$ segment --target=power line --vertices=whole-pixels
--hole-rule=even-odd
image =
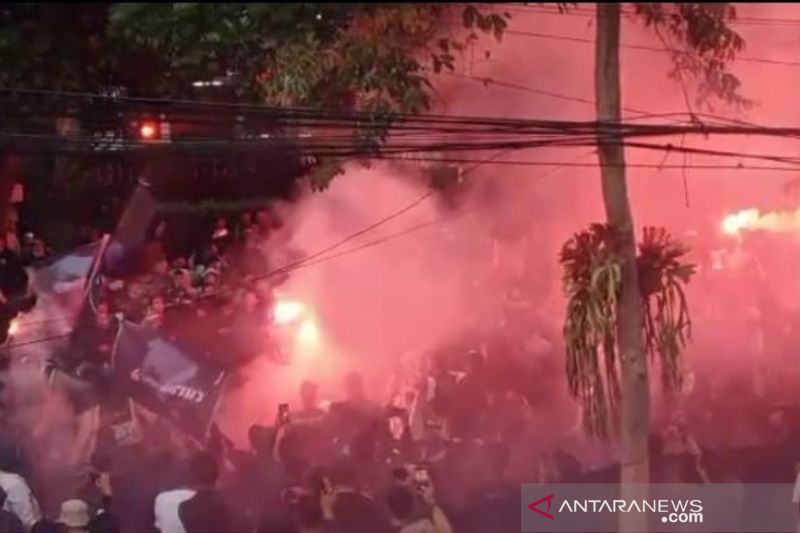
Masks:
[[[399,114],[392,117],[391,128],[394,136],[399,132],[427,134],[432,132],[454,134],[548,134],[565,133],[574,134],[579,131],[593,135],[597,134],[596,128],[610,128],[611,126],[593,121],[578,122],[528,119],[504,119],[489,117],[442,115]],[[338,128],[352,128],[354,116],[357,120],[374,120],[371,115],[363,113],[342,113],[335,110],[295,108],[282,109],[265,106],[244,106],[272,113],[278,118],[291,121],[292,126],[314,126]],[[75,94],[82,98],[93,97],[108,100],[104,95],[85,93],[67,93],[60,91],[31,91],[19,89],[0,89],[0,94],[23,93],[42,93],[61,98],[76,98]],[[161,99],[144,99],[149,102],[167,103],[178,102],[185,106],[193,104],[192,112],[211,106],[232,104],[216,102]],[[174,141],[168,144],[208,148],[221,140],[211,138],[186,141]],[[65,140],[59,136],[39,134],[25,134],[6,132],[6,136],[24,136],[37,140]],[[238,139],[239,146],[262,145],[267,142],[277,144],[275,139]],[[128,146],[162,149],[163,145],[125,140]],[[760,131],[749,130],[745,133],[780,134],[780,129],[775,130],[760,126]],[[328,137],[322,136],[320,140],[345,139],[352,143],[352,137]],[[591,100],[574,97],[565,97],[589,105]],[[654,134],[659,125],[640,125],[639,128],[649,128]],[[638,127],[632,124],[626,123],[617,128],[628,129]],[[94,143],[96,139],[87,137],[83,142]],[[633,110],[647,116],[658,116],[638,110]],[[530,89],[523,86],[515,86],[523,90]],[[674,134],[691,133],[683,130]],[[701,133],[711,133],[705,130]]]
[[[578,121],[527,119],[468,116],[413,114],[399,114],[393,117],[400,122],[391,124],[391,130],[417,129],[421,133],[439,132],[438,125],[452,125],[468,127],[464,130],[443,130],[462,134],[487,135],[540,135],[550,142],[556,135],[573,137],[578,135],[593,136],[611,135],[615,137],[657,135],[674,135],[697,133],[705,135],[718,134],[789,136],[800,136],[800,128],[747,125],[734,126],[726,125],[692,124],[688,125],[660,124],[610,123],[594,121]],[[328,120],[331,126],[346,127],[351,125],[348,121],[355,117],[359,120],[375,120],[369,113],[356,113],[337,116],[338,111],[322,109],[289,108],[281,109],[264,106],[263,109],[276,114],[280,118],[294,121],[292,125],[301,124],[303,120]],[[175,141],[170,144],[207,148],[222,142],[230,143],[230,139],[211,138],[187,141]],[[3,135],[28,137],[37,140],[56,139],[56,135],[7,133]],[[237,140],[240,146],[259,145],[275,141],[268,139],[259,140]],[[182,101],[198,106],[217,105],[213,102],[198,101]],[[165,146],[142,142],[134,146],[159,148]],[[57,91],[47,91],[48,94],[58,95],[71,94]],[[471,149],[479,149],[479,146],[455,145]],[[18,91],[7,89],[0,89],[0,93]],[[501,148],[487,144],[486,149]],[[437,150],[451,147],[435,146]],[[159,102],[173,102],[167,99]],[[84,138],[84,142],[94,140]],[[420,147],[410,146],[414,150]],[[86,93],[80,93],[83,98]]]
[[[594,100],[574,96],[554,91],[546,90],[504,80],[499,80],[491,76],[479,76],[447,71],[443,71],[441,74],[482,83],[485,87],[494,86],[502,87],[545,96],[567,101],[575,102],[591,106],[595,105]],[[658,113],[647,112],[631,107],[622,107],[623,111],[627,111],[636,116],[624,118],[628,121],[661,118],[676,118],[673,124],[690,123],[699,119],[709,119],[727,123],[753,127],[760,126],[754,123],[713,114],[698,112],[687,113],[687,111]],[[686,120],[677,120],[683,116]]]
[[[255,279],[261,279],[270,277],[287,272],[302,265],[307,262],[316,259],[350,241],[363,235],[392,220],[408,212],[422,203],[432,196],[435,191],[431,190],[426,192],[410,203],[402,207],[396,211],[324,248],[307,256],[300,260],[292,262]],[[462,172],[462,177],[468,175],[483,165],[494,161],[509,150],[502,150],[485,159],[474,161],[474,165],[468,169]]]
[[[364,122],[375,125],[376,113],[330,109],[294,107],[290,108],[270,106],[262,104],[247,104],[216,101],[161,98],[123,97],[111,97],[98,93],[0,87],[0,95],[13,96],[17,95],[49,97],[72,100],[86,100],[116,104],[135,104],[151,106],[168,105],[180,108],[216,110],[236,110],[245,113],[262,114],[273,119],[292,120],[294,124],[302,124],[304,120],[317,121],[331,120],[333,125],[360,123]],[[505,119],[493,117],[459,116],[432,114],[413,114],[393,112],[385,114],[385,118],[414,124],[469,125],[511,126],[519,124],[519,119]]]
[[[440,74],[482,83],[485,87],[494,86],[508,88],[530,93],[546,96],[562,100],[584,104],[592,107],[596,104],[593,100],[566,94],[559,92],[537,88],[504,80],[500,80],[492,76],[470,75],[456,72],[444,71]],[[683,117],[687,120],[675,120],[675,124],[691,122],[692,118],[706,118],[754,127],[759,125],[753,123],[711,114],[694,112],[690,113],[684,111],[659,113],[647,112],[636,108],[623,106],[621,109],[637,116],[624,118],[628,120],[639,120],[675,117]]]
[[[558,8],[549,8],[546,6],[535,6],[510,3],[509,4],[501,3],[499,4],[488,4],[493,7],[502,6],[503,11],[522,13],[529,13],[560,16],[569,16],[587,18],[591,18],[595,17],[595,11],[588,9],[584,9],[572,7],[559,11]],[[742,17],[737,15],[736,18],[727,20],[726,23],[738,25],[770,26],[775,27],[796,29],[800,24],[800,19],[782,18],[754,17]],[[628,9],[623,9],[622,14],[630,16],[637,16],[636,12]]]
[[[314,260],[330,251],[334,250],[347,243],[399,217],[415,208],[433,195],[434,191],[432,190],[425,193],[407,205],[369,225],[353,233],[330,245],[299,260],[292,262],[264,277],[268,277],[289,271],[294,268],[308,261]]]
[[[562,148],[588,146],[594,146],[610,141],[618,142],[627,147],[683,153],[691,153],[713,156],[735,157],[796,165],[800,163],[800,159],[778,155],[723,151],[668,144],[656,144],[630,140],[632,139],[659,136],[671,136],[688,133],[748,134],[761,133],[783,136],[800,136],[800,130],[788,128],[771,128],[736,126],[693,125],[688,127],[667,125],[650,128],[622,124],[614,126],[622,129],[621,133],[602,130],[611,125],[598,125],[599,130],[593,127],[585,129],[586,133],[580,133],[585,128],[579,128],[574,132],[566,131],[559,136],[527,139],[525,135],[518,139],[500,139],[492,141],[481,140],[476,142],[433,142],[428,139],[427,144],[388,144],[369,151],[361,150],[353,146],[298,146],[294,147],[312,153],[338,157],[359,156],[377,159],[393,159],[395,155],[409,160],[411,154],[475,151],[498,149],[506,151],[539,148]],[[235,147],[237,142],[225,141],[218,141],[220,146]],[[423,160],[440,161],[441,157],[428,157]],[[209,145],[201,145],[207,150]],[[183,146],[192,146],[191,142]],[[5,134],[0,133],[0,139]],[[257,148],[259,144],[250,147]],[[175,149],[180,147],[176,144]]]
[[[513,160],[495,160],[492,164],[512,166],[556,167],[593,168],[629,168],[662,170],[663,169],[681,169],[685,168],[699,170],[737,170],[760,171],[800,172],[798,168],[778,166],[760,166],[739,164],[735,165],[668,165],[627,163],[623,165],[615,165],[611,164],[603,165],[599,163],[581,163],[573,161],[547,161]],[[472,163],[477,161],[473,159],[448,157],[436,160],[448,163]],[[430,161],[431,159],[410,156],[402,159],[416,161]],[[395,157],[387,156],[382,159],[400,159]]]
[[[624,146],[632,148],[663,151],[668,153],[674,151],[678,153],[703,155],[723,157],[733,157],[745,159],[761,160],[785,163],[785,164],[800,165],[800,158],[776,156],[765,154],[752,154],[736,152],[688,147],[682,145],[678,146],[671,144],[662,145],[656,144],[633,142],[625,142]]]
[[[470,211],[461,211],[453,215],[443,217],[408,228],[404,230],[363,244],[314,261],[297,268],[303,268],[326,262],[330,260],[344,256],[385,243],[391,240],[405,236],[439,224],[446,223],[462,217],[470,213]],[[476,169],[480,166],[494,161],[496,157],[502,156],[502,152],[498,152],[491,158],[481,161],[463,173],[462,176]],[[566,168],[562,166],[554,168],[536,177],[540,179],[544,178]],[[584,159],[588,156],[594,154],[595,149],[579,157],[578,160]]]
[[[513,35],[572,42],[587,44],[595,44],[593,39],[553,34],[519,30],[505,30],[505,33]],[[736,55],[733,61],[738,61],[796,67],[800,67],[800,62],[794,61],[780,60]],[[633,44],[622,44],[621,42],[620,47],[630,49],[644,51],[670,54],[674,52],[653,46]]]
[[[492,85],[502,87],[514,89],[534,94],[542,95],[567,101],[580,103],[594,106],[595,102],[589,99],[567,95],[553,91],[535,88],[511,82],[498,80],[491,77],[484,77],[472,75],[468,75],[455,72],[445,71],[443,74],[454,77],[481,82],[486,86]],[[646,112],[628,107],[623,107],[623,110],[639,115],[648,115]]]
[[[298,266],[294,270],[302,269],[310,266],[314,266],[364,250],[404,236],[412,234],[436,225],[453,221],[457,217],[441,218],[432,220],[383,237],[378,239],[372,240],[355,247],[344,250],[335,254],[320,258]],[[461,212],[457,216],[463,216],[467,213]]]

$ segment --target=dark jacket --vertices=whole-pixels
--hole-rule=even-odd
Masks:
[[[21,522],[17,516],[10,512],[4,510],[0,510],[0,533],[24,533],[25,530]]]
[[[187,533],[222,533],[234,531],[234,521],[230,509],[224,502],[216,490],[200,490],[191,498],[180,505],[179,510],[179,515]]]

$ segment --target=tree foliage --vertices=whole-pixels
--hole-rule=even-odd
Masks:
[[[615,252],[615,232],[609,225],[595,224],[573,236],[562,248],[560,260],[563,271],[563,286],[567,301],[567,315],[564,330],[567,349],[566,372],[571,393],[583,403],[585,427],[590,434],[606,438],[614,434],[619,421],[620,390],[617,305],[621,287],[621,267]],[[691,333],[691,325],[684,290],[696,268],[684,261],[688,249],[674,239],[662,228],[645,228],[637,257],[637,267],[645,316],[644,335],[648,355],[660,363],[663,386],[667,392],[680,390],[682,372],[681,353]]]
[[[0,85],[4,88],[36,89],[55,91],[103,92],[113,87],[124,87],[130,94],[144,94],[165,69],[157,51],[130,47],[122,41],[108,38],[109,4],[4,3],[0,8],[0,63],[4,66],[0,71]]]
[[[453,69],[459,53],[480,33],[490,34],[499,39],[507,24],[507,15],[495,13],[485,14],[473,5],[424,4],[228,3],[178,3],[172,4],[118,3],[112,9],[110,30],[112,35],[128,44],[159,52],[170,67],[160,85],[161,92],[179,92],[196,80],[225,80],[237,98],[284,107],[309,107],[368,113],[372,120],[354,129],[354,141],[360,150],[370,154],[384,140],[395,114],[420,112],[429,109],[431,93],[430,75],[443,69]],[[323,189],[341,168],[336,161],[318,160],[311,177],[312,184]]]
[[[232,3],[177,3],[173,4],[119,3],[112,8],[110,32],[123,41],[157,51],[164,56],[171,69],[161,84],[164,91],[179,89],[194,80],[220,78],[228,80],[239,97],[282,106],[306,106],[381,112],[387,111],[418,112],[429,106],[429,69],[453,68],[456,52],[464,47],[464,38],[452,35],[457,8],[462,10],[461,23],[467,30],[494,34],[498,39],[506,25],[506,17],[499,14],[483,14],[473,5],[420,4]]]
[[[727,104],[746,107],[753,103],[740,94],[741,82],[728,68],[735,55],[744,49],[744,39],[728,24],[736,19],[736,9],[731,3],[632,3],[635,16],[655,32],[671,55],[673,67],[670,76],[682,83],[686,80],[694,81],[698,88],[696,103],[711,106],[715,99]]]
[[[485,14],[473,5],[404,4],[248,3],[166,3],[56,4],[14,3],[0,6],[0,87],[187,99],[208,97],[243,102],[369,112],[373,118],[354,133],[354,140],[364,152],[376,148],[383,139],[394,113],[423,111],[430,104],[430,77],[439,70],[452,69],[466,43],[482,32],[500,38],[508,17],[498,14]],[[75,220],[88,190],[107,191],[115,199],[124,200],[136,174],[108,170],[119,166],[93,156],[74,154],[56,181],[52,161],[37,161],[26,165],[31,189],[76,198],[58,219]],[[52,135],[55,119],[64,112],[76,113],[81,119],[84,135],[106,135],[111,128],[124,135],[122,124],[110,124],[106,116],[96,118],[97,102],[53,97],[35,100],[20,98],[4,108],[4,128]],[[341,169],[341,161],[311,158],[303,164],[311,169],[310,181],[315,188],[324,188]],[[46,208],[51,195],[43,194],[31,199],[36,216],[56,216]],[[197,89],[192,83],[199,80],[224,80],[224,87]],[[113,220],[114,213],[103,215]]]

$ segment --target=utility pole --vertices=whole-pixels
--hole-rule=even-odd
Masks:
[[[596,113],[603,131],[598,135],[598,151],[601,168],[603,199],[608,223],[616,233],[615,253],[621,265],[621,291],[617,306],[617,323],[620,365],[622,380],[620,451],[621,477],[621,498],[626,499],[647,498],[646,485],[649,481],[648,434],[649,428],[649,393],[648,368],[643,335],[644,315],[636,265],[636,245],[633,219],[628,198],[623,140],[618,127],[621,121],[621,102],[619,49],[621,16],[619,3],[597,3],[597,21],[595,71]],[[620,515],[619,531],[626,533],[642,533],[647,531],[647,516],[624,513]]]

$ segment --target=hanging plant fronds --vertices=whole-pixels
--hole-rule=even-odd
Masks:
[[[620,267],[613,254],[611,229],[606,225],[594,224],[588,230],[578,233],[564,245],[559,258],[563,268],[563,287],[568,299],[567,317],[564,328],[567,355],[566,371],[570,393],[582,401],[584,412],[584,423],[589,434],[607,438],[616,424],[614,418],[620,394],[619,380],[616,361],[617,355],[616,306],[621,277]]]
[[[652,360],[657,357],[661,366],[661,378],[665,391],[671,393],[679,391],[682,385],[682,352],[691,336],[691,323],[684,286],[688,284],[696,271],[696,266],[682,261],[689,250],[686,246],[671,237],[664,228],[645,228],[637,259],[637,267],[645,314],[645,339],[647,351]]]
[[[566,345],[566,372],[570,393],[582,402],[585,428],[590,435],[607,438],[616,433],[619,422],[620,388],[617,324],[617,306],[621,285],[621,265],[614,253],[615,232],[607,224],[593,224],[589,229],[578,233],[563,246],[559,257],[563,270],[563,287],[567,300],[567,313],[564,329]],[[681,262],[688,250],[675,240],[663,229],[646,228],[637,259],[637,266],[645,315],[645,343],[648,354],[660,361],[665,390],[674,391],[680,389],[682,372],[681,353],[691,334],[691,325],[683,285],[688,283],[695,270],[693,265]]]

